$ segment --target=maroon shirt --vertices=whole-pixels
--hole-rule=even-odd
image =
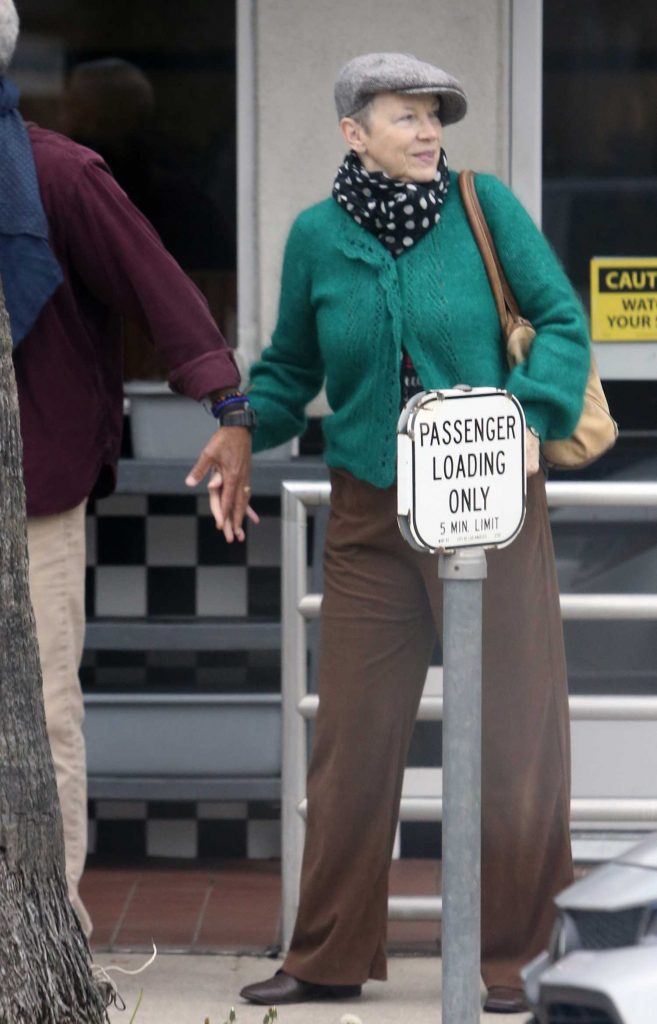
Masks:
[[[122,369],[120,317],[136,319],[147,332],[169,370],[168,379],[172,389],[198,401],[215,389],[237,386],[240,377],[233,356],[210,314],[204,298],[163,246],[156,232],[125,195],[100,157],[63,136],[29,124],[28,128],[52,248],[65,278],[14,355],[24,448],[24,469],[28,515],[48,515],[73,508],[92,493],[110,493],[114,486],[122,428]]]

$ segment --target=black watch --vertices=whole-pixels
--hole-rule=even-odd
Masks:
[[[238,410],[228,408],[220,418],[220,426],[235,426],[244,427],[252,432],[256,429],[257,423],[257,416],[254,410],[247,405]]]

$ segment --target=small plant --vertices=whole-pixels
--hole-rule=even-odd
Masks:
[[[143,990],[140,990],[140,992],[133,1012],[131,1016],[129,1024],[134,1024],[143,996]]]
[[[265,1015],[263,1019],[263,1024],[272,1024],[278,1020],[278,1015],[276,1007],[270,1007]],[[234,1007],[231,1007],[228,1018],[223,1024],[234,1024],[237,1020],[236,1012]],[[205,1024],[210,1024],[210,1019],[206,1017],[204,1023]]]
[[[272,1024],[279,1019],[278,1018],[277,1009],[274,1007],[270,1007],[263,1019],[263,1024]],[[237,1020],[236,1012],[234,1007],[231,1007],[228,1017],[224,1024],[234,1024]],[[206,1017],[204,1024],[210,1024],[210,1019]]]

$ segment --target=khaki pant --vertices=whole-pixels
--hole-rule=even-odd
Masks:
[[[28,536],[30,592],[35,616],[42,672],[45,713],[63,819],[67,880],[70,899],[87,937],[92,932],[91,920],[79,896],[78,885],[84,869],[87,847],[87,802],[86,757],[82,726],[84,715],[83,701],[78,672],[82,654],[84,633],[85,529],[85,502],[70,511],[52,516],[28,518]]]
[[[395,488],[382,491],[335,470],[326,543],[319,682],[320,703],[308,781],[308,815],[299,911],[285,971],[303,980],[327,984],[354,984],[385,978],[388,876],[407,752],[435,638],[442,628],[442,590],[435,556],[413,551],[402,539],[396,524]],[[527,517],[521,533],[509,548],[488,553],[488,577],[484,584],[483,641],[482,858],[482,975],[486,985],[520,986],[518,969],[546,945],[554,916],[552,897],[573,879],[569,831],[570,766],[567,684],[557,584],[543,475],[529,479]]]

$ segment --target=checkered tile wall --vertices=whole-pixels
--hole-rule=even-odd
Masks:
[[[279,498],[261,497],[257,502],[261,523],[257,529],[247,530],[246,544],[227,544],[209,516],[207,497],[118,495],[94,504],[87,519],[88,570],[87,591],[87,616],[157,617],[162,616],[232,616],[263,615],[277,617],[280,613],[280,502]]]
[[[253,616],[278,619],[280,615],[280,499],[257,497],[261,525],[248,531],[245,545],[227,544],[210,519],[207,496],[116,495],[90,506],[87,522],[87,613],[89,618],[122,617],[128,622],[147,617],[151,619]],[[280,805],[256,802],[210,803],[123,802],[98,800],[89,803],[90,852],[101,859],[156,857],[278,857],[280,853]],[[280,653],[276,651],[233,651],[229,652],[86,650],[81,673],[85,691],[175,691],[184,679],[185,689],[230,692],[278,692],[280,688]],[[418,723],[414,734],[406,789],[414,795],[436,792],[441,758],[440,723]],[[438,856],[440,848],[440,832],[436,825],[403,823],[396,847],[400,856]],[[309,536],[309,558],[312,551],[312,529]],[[440,686],[439,668],[433,684]]]

